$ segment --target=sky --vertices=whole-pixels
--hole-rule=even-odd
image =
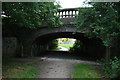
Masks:
[[[83,7],[85,6],[90,7],[87,5],[83,5],[83,2],[86,0],[57,0],[55,1],[60,2],[60,4],[62,8],[62,9],[67,8],[72,8]]]

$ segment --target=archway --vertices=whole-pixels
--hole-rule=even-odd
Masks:
[[[84,45],[80,51],[76,52],[73,52],[77,55],[84,56],[90,56],[94,58],[94,57],[96,58],[100,58],[105,57],[105,48],[101,45],[102,43],[103,42],[99,39],[93,38],[95,39],[90,39],[84,36],[86,34],[84,33],[80,33],[76,32],[74,35],[72,32],[56,32],[58,33],[53,33],[40,36],[36,38],[32,44],[32,49],[31,49],[32,51],[31,55],[34,56],[42,56],[48,53],[48,51],[47,53],[49,47],[48,43],[53,40],[57,38],[74,38],[81,41]]]

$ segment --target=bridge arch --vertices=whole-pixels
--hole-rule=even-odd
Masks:
[[[39,29],[31,31],[25,35],[21,38],[22,40],[23,45],[24,49],[23,51],[25,54],[29,53],[27,52],[32,50],[30,50],[31,48],[31,46],[34,41],[38,38],[44,41],[46,40],[43,38],[46,38],[43,36],[47,35],[46,39],[47,41],[48,39],[47,38],[52,39],[53,38],[57,38],[58,36],[58,39],[60,35],[66,37],[64,36],[68,37],[72,36],[70,37],[76,37],[76,39],[78,35],[76,35],[75,33],[75,35],[72,33],[76,31],[77,34],[79,33],[79,35],[82,34],[86,33],[82,31],[77,31],[78,30],[74,27],[66,26],[63,27],[57,27],[49,29],[50,28],[44,27],[43,27]],[[69,36],[65,34],[68,33],[69,35]],[[54,36],[51,35],[54,34]],[[62,35],[60,34],[63,33]]]
[[[78,31],[77,30],[75,34],[74,35],[75,29],[74,27],[65,28],[61,27],[63,28],[58,27],[60,28],[54,28],[50,29],[46,28],[40,29],[40,32],[39,30],[35,31],[32,32],[32,35],[29,35],[29,37],[27,35],[27,38],[24,43],[24,49],[26,48],[27,51],[26,52],[25,56],[39,56],[41,52],[45,51],[47,51],[49,45],[47,44],[54,39],[59,38],[72,38],[82,41],[84,43],[86,50],[87,51],[91,51],[91,53],[89,55],[93,52],[96,53],[94,52],[95,50],[97,54],[95,55],[98,56],[96,55],[101,53],[99,52],[103,53],[101,49],[104,49],[100,46],[99,48],[97,44],[101,43],[102,41],[99,39],[89,39],[89,38],[84,36],[86,32]],[[27,41],[30,39],[29,43],[26,44],[25,42],[29,42]],[[100,56],[103,57],[103,55]],[[97,50],[96,48],[97,46]],[[43,51],[42,50],[43,48]]]
[[[92,40],[87,38],[87,37],[84,36],[85,33],[89,31],[76,30],[78,29],[75,27],[76,26],[70,23],[75,21],[75,16],[77,12],[77,10],[75,9],[67,9],[63,10],[57,11],[59,12],[56,14],[58,14],[62,13],[62,18],[60,19],[63,23],[63,25],[58,27],[50,28],[49,29],[48,25],[44,25],[38,29],[36,30],[32,30],[27,33],[28,34],[23,34],[25,35],[21,37],[21,39],[23,46],[23,53],[25,56],[28,55],[32,54],[32,49],[34,46],[33,47],[31,46],[35,44],[33,43],[37,43],[35,42],[40,43],[41,41],[41,44],[45,43],[47,44],[47,42],[57,38],[64,37],[69,38],[73,38],[78,39],[87,44],[85,45],[88,46],[88,44],[95,43],[96,45],[97,41],[100,42],[102,41],[99,39],[92,39]],[[72,15],[69,14],[71,10],[72,14]],[[74,36],[73,32],[77,32],[76,33]],[[46,46],[42,47],[45,48],[48,46],[46,44]],[[65,15],[63,15],[63,14],[65,11]],[[66,13],[67,11],[68,13],[67,15]],[[72,13],[76,12],[75,13],[75,14]],[[43,43],[42,42],[43,40]]]

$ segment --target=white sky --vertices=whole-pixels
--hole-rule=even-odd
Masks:
[[[55,1],[60,2],[61,7],[64,8],[73,8],[82,7],[86,7],[84,6],[91,7],[87,5],[83,5],[83,2],[86,0],[57,0]]]

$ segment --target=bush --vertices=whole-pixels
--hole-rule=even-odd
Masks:
[[[104,73],[104,77],[107,78],[116,78],[120,77],[120,59],[115,56],[113,59],[109,59],[111,60],[107,63],[106,64],[105,59],[102,59],[99,61],[102,65],[102,70]]]
[[[73,47],[70,48],[71,51],[76,51],[80,50],[82,43],[80,40],[76,40],[73,46]]]

